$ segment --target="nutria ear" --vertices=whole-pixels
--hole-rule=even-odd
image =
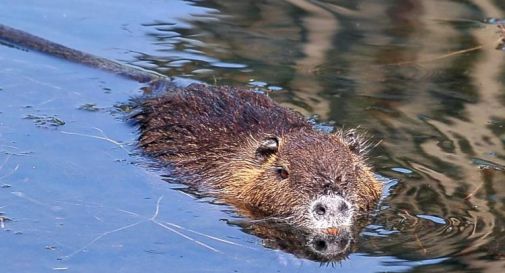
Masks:
[[[278,151],[279,141],[277,137],[270,137],[261,141],[260,145],[259,146],[256,150],[256,157],[263,160],[270,156]]]
[[[352,129],[343,133],[343,136],[347,143],[349,148],[351,151],[359,154],[363,148],[362,145],[363,144],[361,139],[357,131],[358,130]]]

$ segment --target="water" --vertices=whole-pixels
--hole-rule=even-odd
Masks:
[[[112,272],[166,271],[171,272],[385,272],[503,272],[505,252],[505,164],[504,51],[495,49],[499,44],[498,28],[492,24],[505,16],[505,6],[499,1],[301,1],[165,1],[106,3],[98,1],[20,1],[3,0],[0,4],[0,22],[82,50],[177,77],[182,82],[198,80],[214,84],[233,84],[266,90],[277,101],[329,125],[364,128],[380,144],[370,155],[370,161],[387,185],[384,202],[372,222],[356,238],[352,255],[332,265],[324,264],[279,249],[279,242],[243,231],[239,216],[230,208],[185,194],[181,185],[164,183],[162,171],[150,169],[147,160],[137,154],[134,147],[137,131],[124,120],[123,106],[130,98],[141,95],[139,84],[99,71],[38,54],[4,46],[0,47],[0,255],[4,272]]]

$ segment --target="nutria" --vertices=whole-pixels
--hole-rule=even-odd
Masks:
[[[165,76],[122,65],[112,61],[63,46],[25,32],[0,25],[0,38],[4,41],[84,64],[114,72],[138,81],[165,88],[164,95],[145,99],[139,107],[140,111],[134,117],[140,129],[139,145],[146,153],[165,165],[173,166],[176,174],[182,178],[183,182],[226,201],[251,214],[271,217],[294,225],[311,229],[323,229],[352,224],[355,216],[365,214],[374,208],[380,196],[381,187],[361,155],[362,143],[354,131],[327,134],[317,130],[301,115],[277,104],[266,95],[254,91],[222,86],[192,85],[186,88],[175,88],[171,85],[159,84],[169,82]]]
[[[318,131],[301,115],[277,104],[265,94],[233,87],[193,84],[186,88],[174,90],[158,97],[145,100],[142,104],[140,112],[134,116],[140,127],[139,145],[145,153],[163,163],[174,167],[175,173],[187,183],[204,191],[210,191],[218,197],[241,208],[255,211],[264,216],[274,217],[305,228],[326,228],[351,224],[354,216],[368,212],[375,207],[381,191],[381,187],[360,155],[361,143],[354,131],[329,134]]]

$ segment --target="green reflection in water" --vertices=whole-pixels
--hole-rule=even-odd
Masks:
[[[500,1],[308,1],[294,0],[270,2],[225,0],[199,2],[193,4],[215,9],[215,16],[197,18],[188,22],[193,28],[178,28],[162,23],[153,24],[153,39],[168,46],[156,56],[140,56],[138,62],[155,64],[158,71],[172,75],[183,75],[210,83],[244,85],[254,82],[253,86],[262,88],[275,87],[271,94],[276,100],[307,115],[317,115],[321,121],[334,121],[337,125],[348,127],[361,126],[382,143],[369,157],[380,173],[401,180],[384,204],[385,208],[362,236],[357,251],[380,255],[392,255],[413,260],[449,257],[439,263],[415,268],[411,271],[463,271],[502,272],[504,266],[505,178],[503,171],[505,163],[503,122],[505,118],[503,77],[504,53],[495,49],[497,38],[496,27],[479,23],[486,17],[505,17],[505,5]],[[409,169],[409,173],[397,172],[398,168]],[[472,48],[467,52],[457,52]]]

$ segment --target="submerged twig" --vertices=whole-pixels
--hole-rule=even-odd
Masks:
[[[182,226],[167,222],[162,222],[157,219],[159,215],[160,211],[160,206],[163,196],[162,196],[157,199],[155,210],[152,216],[147,218],[137,213],[126,210],[116,209],[121,212],[126,213],[135,217],[143,219],[131,224],[108,231],[100,234],[88,242],[83,246],[69,254],[62,257],[62,259],[68,259],[72,257],[81,252],[99,240],[108,235],[131,228],[143,223],[151,222],[161,227],[203,247],[214,252],[219,253],[223,252],[205,243],[185,234],[180,231],[176,230],[176,228],[185,231],[205,237],[219,242],[237,246],[246,247],[242,245],[220,238],[182,227]]]
[[[13,195],[26,200],[35,204],[39,206],[43,206],[48,208],[50,207],[49,205],[38,200],[30,197],[25,194],[26,193],[20,192],[11,192]]]
[[[5,222],[10,220],[9,218],[5,217],[3,213],[1,211],[0,213],[0,228],[3,229],[5,228]],[[6,206],[2,206],[1,208],[0,206],[0,209],[6,208],[4,207]]]
[[[0,213],[0,229],[5,229],[5,223],[6,221],[10,221],[10,219],[4,216],[3,213]]]
[[[484,48],[484,45],[481,44],[476,46],[465,49],[455,51],[432,58],[421,60],[411,61],[407,61],[395,63],[387,64],[388,65],[396,65],[400,66],[403,65],[407,65],[419,63],[424,63],[436,61],[463,54],[471,52],[480,50]],[[500,37],[498,41],[498,46],[497,44],[496,49],[505,50],[505,25],[503,24],[499,24],[497,25],[498,29],[498,33]]]
[[[0,172],[6,164],[7,164],[11,157],[11,155],[8,155],[0,165]]]
[[[178,235],[179,235],[184,238],[194,242],[208,249],[218,253],[222,253],[222,252],[202,242],[192,238],[180,232],[175,230],[176,229],[171,228],[166,225],[155,220],[152,220],[152,222]]]
[[[470,48],[459,50],[445,54],[431,58],[422,60],[400,62],[388,64],[386,65],[392,65],[392,66],[396,65],[399,66],[404,65],[408,65],[420,63],[424,63],[436,61],[444,59],[458,55],[479,50],[483,48],[485,46],[481,45],[479,45]]]
[[[154,212],[150,217],[146,217],[134,212],[122,209],[114,208],[116,210],[137,218],[142,218],[135,222],[112,230],[106,231],[98,235],[86,243],[81,247],[67,255],[60,258],[63,259],[69,259],[88,248],[96,242],[108,235],[129,229],[146,222],[151,222],[188,240],[216,253],[221,253],[223,252],[207,244],[181,232],[175,229],[177,229],[188,232],[214,240],[221,243],[225,243],[231,245],[245,247],[245,246],[237,243],[193,230],[168,222],[162,222],[157,219],[160,212],[160,206],[163,196],[160,196],[157,200]],[[12,192],[13,195],[24,199],[40,206],[49,207],[49,205],[28,196],[21,192]],[[3,222],[5,218],[0,217],[0,228],[4,226]],[[73,205],[87,205],[73,202],[64,202]],[[96,207],[102,207],[104,206],[96,205]],[[62,200],[57,202],[63,202]]]
[[[113,233],[128,229],[132,227],[136,226],[144,222],[146,222],[146,220],[142,220],[132,224],[125,226],[109,231],[103,233],[99,235],[90,241],[80,248],[69,254],[60,258],[64,259],[68,259],[75,255],[84,250],[91,245],[102,238]]]
[[[417,231],[413,231],[415,232],[415,239],[418,246],[422,251],[423,253],[423,255],[426,255],[427,254],[427,250],[424,246],[424,245],[420,239],[417,233]]]
[[[6,174],[0,177],[0,180],[4,179],[12,175],[19,169],[20,165],[18,163],[15,167]],[[2,166],[0,166],[0,167],[4,167]]]
[[[467,200],[474,196],[481,188],[484,184],[482,181],[475,189],[466,196],[465,197],[464,199]]]
[[[215,252],[221,253],[222,252],[202,242],[188,236],[156,220],[157,217],[159,213],[159,209],[162,198],[163,200],[163,196],[162,196],[157,200],[155,212],[152,217],[148,219],[150,221],[160,226],[165,229],[170,231],[184,238],[196,243],[197,244],[202,246]]]
[[[246,246],[230,241],[206,234],[196,231],[189,229],[183,227],[172,223],[166,222],[163,224],[169,225],[176,228],[183,230],[211,239],[224,243],[237,246],[246,247]]]
[[[126,152],[129,153],[130,153],[124,146],[124,144],[118,141],[112,139],[107,136],[102,130],[98,128],[93,128],[100,132],[102,136],[99,136],[87,134],[77,133],[73,132],[61,131],[61,133],[70,135],[74,135],[92,138],[108,141],[109,142],[116,145]]]

